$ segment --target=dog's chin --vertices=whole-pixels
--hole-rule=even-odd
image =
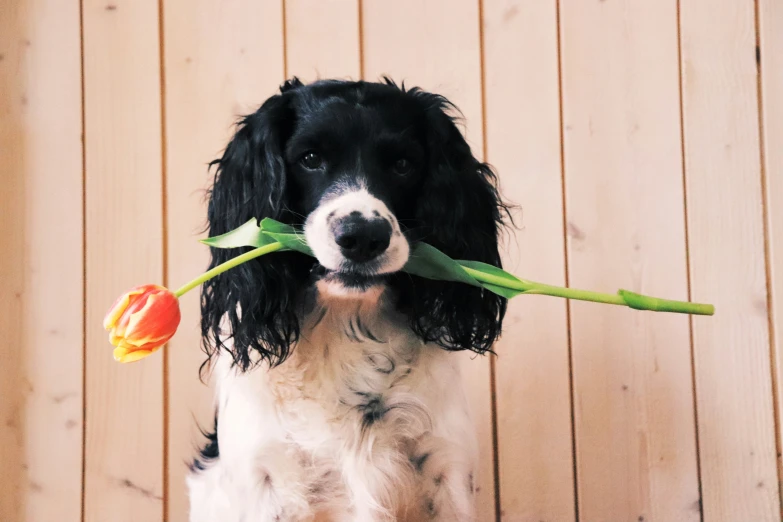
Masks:
[[[318,279],[317,284],[320,293],[336,297],[361,297],[367,294],[379,294],[383,292],[390,274],[380,274],[371,272],[367,270],[346,269],[340,270],[331,270],[320,265],[313,271]]]
[[[342,285],[346,288],[358,291],[364,291],[375,286],[385,285],[386,275],[374,274],[370,275],[353,272],[342,272],[330,271],[325,275],[324,280]]]

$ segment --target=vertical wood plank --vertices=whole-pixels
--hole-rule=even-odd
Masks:
[[[285,0],[286,12],[286,49],[287,73],[289,77],[297,76],[304,81],[311,81],[316,79],[337,78],[360,79],[359,21],[358,16],[359,11],[358,0]]]
[[[760,170],[755,17],[753,2],[695,0],[681,3],[682,80],[686,181],[692,298],[716,304],[715,318],[693,318],[704,517],[705,522],[748,520],[759,521],[780,520],[774,420],[773,414]]]
[[[377,80],[385,73],[398,82],[404,81],[410,87],[417,85],[445,96],[460,108],[465,118],[465,134],[477,157],[481,157],[483,140],[482,117],[481,69],[478,1],[469,0],[453,1],[439,0],[386,2],[381,0],[366,0],[363,5],[363,49],[365,80]],[[463,353],[463,377],[478,430],[481,462],[477,480],[477,520],[486,521],[495,520],[495,503],[494,460],[490,370],[488,357],[477,358],[471,353]]]
[[[675,1],[647,3],[619,1],[611,2],[561,2],[562,84],[568,263],[570,286],[610,290],[621,288],[679,299],[688,299],[687,267],[680,130],[677,13]],[[690,332],[687,316],[642,313],[628,309],[573,301],[571,315],[579,511],[581,520],[696,521],[700,519],[698,472],[692,388]]]
[[[767,230],[771,301],[772,305],[771,314],[772,339],[776,365],[775,369],[778,403],[778,419],[782,418],[780,398],[783,393],[783,3],[773,0],[758,0],[758,18],[760,71],[762,149],[764,153],[762,166],[765,182]],[[778,420],[778,448],[783,440],[783,428]],[[781,475],[781,457],[778,453],[779,479]]]
[[[164,18],[167,212],[168,284],[175,288],[207,269],[208,249],[197,242],[206,224],[205,195],[213,174],[207,171],[207,164],[218,156],[230,138],[234,121],[241,115],[254,111],[283,82],[283,22],[281,2],[201,0],[169,0],[164,3]],[[200,382],[198,370],[206,357],[200,348],[200,319],[198,289],[181,299],[182,321],[179,331],[168,347],[168,496],[166,521],[183,522],[188,521],[188,499],[185,485],[186,463],[192,461],[195,447],[204,443],[197,426],[212,429],[214,413],[212,390]]]
[[[158,3],[154,0],[83,0],[86,185],[86,432],[85,521],[162,521],[163,433],[162,353],[135,365],[120,365],[112,360],[111,349],[101,323],[106,310],[120,293],[138,284],[162,282],[161,137],[158,21]]]
[[[505,245],[507,270],[530,279],[561,285],[565,284],[561,170],[557,19],[556,3],[533,0],[484,0],[484,54],[485,58],[487,159],[498,171],[504,196],[519,206],[516,226]],[[575,510],[569,370],[568,331],[565,300],[530,296],[510,301],[503,336],[497,346],[496,382],[501,519],[515,522],[549,520],[566,522],[575,520]]]
[[[81,303],[83,276],[82,219],[81,69],[79,4],[38,0],[6,2],[0,10],[0,174],[3,189],[0,194],[0,235],[3,239],[3,253],[0,257],[0,403],[0,520],[9,522],[80,521],[81,514],[83,311]]]

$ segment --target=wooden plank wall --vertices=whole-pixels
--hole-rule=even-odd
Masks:
[[[674,2],[633,3],[565,2],[561,11],[561,56],[565,208],[569,284],[578,287],[622,288],[680,299],[688,298],[680,136],[677,13]],[[699,498],[691,372],[688,317],[657,314],[630,314],[624,309],[573,302],[570,306],[573,373],[577,485],[580,515],[585,520],[699,520]]]
[[[562,285],[566,284],[566,263],[564,243],[559,84],[558,8],[555,2],[512,2],[505,0],[487,0],[483,4],[487,158],[500,174],[502,194],[518,207],[514,215],[518,229],[507,236],[504,263],[509,270],[532,279]],[[576,521],[567,303],[563,301],[532,297],[510,301],[505,332],[498,346],[495,379],[496,386],[500,508],[504,520],[552,520],[571,522]]]
[[[783,352],[783,6],[778,0],[601,1],[531,0],[3,0],[0,4],[0,233],[0,336],[0,521],[186,521],[187,501],[184,478],[200,424],[211,422],[210,386],[199,382],[198,302],[194,295],[183,299],[183,327],[166,350],[139,365],[116,366],[100,320],[117,294],[138,283],[159,282],[175,287],[205,268],[208,252],[195,241],[203,235],[207,165],[225,146],[237,117],[255,109],[286,77],[377,79],[382,75],[445,94],[463,110],[465,133],[475,152],[497,168],[505,197],[517,205],[505,243],[505,266],[530,279],[610,291],[620,287],[678,298],[714,302],[719,313],[712,319],[661,315],[532,296],[513,300],[496,358],[462,359],[481,444],[478,521],[517,522],[682,521],[731,522],[780,520]]]
[[[82,512],[83,366],[84,283],[81,52],[79,4],[41,1],[4,3],[0,9],[0,231],[3,252],[0,261],[0,403],[0,520],[79,520]]]
[[[726,520],[780,520],[779,495],[770,349],[767,271],[765,267],[764,213],[760,172],[759,55],[779,53],[780,49],[768,48],[757,50],[757,18],[752,3],[698,1],[684,3],[681,12],[681,44],[683,120],[691,285],[693,299],[711,299],[722,312],[720,321],[693,320],[693,343],[704,514],[706,519],[719,517]],[[715,111],[716,103],[724,103],[723,110]]]
[[[101,325],[107,307],[116,299],[119,289],[162,280],[164,273],[162,151],[158,4],[153,0],[115,2],[85,0],[82,5],[85,184],[85,286],[86,290],[85,341],[85,410],[84,519],[89,522],[154,520],[162,517],[164,428],[163,357],[157,357],[148,364],[124,368],[106,356],[106,334]]]

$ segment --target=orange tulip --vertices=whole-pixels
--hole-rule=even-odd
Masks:
[[[110,331],[109,341],[116,347],[113,353],[115,360],[125,363],[134,362],[154,353],[174,335],[181,319],[178,299],[176,295],[166,288],[155,285],[144,285],[132,289],[119,297],[104,318],[104,328]]]

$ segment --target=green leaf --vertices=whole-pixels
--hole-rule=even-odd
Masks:
[[[481,287],[481,283],[466,273],[460,264],[433,246],[423,243],[418,243],[412,250],[408,261],[403,268],[405,272],[422,277],[435,280],[441,280],[461,282],[474,286]]]
[[[294,250],[312,256],[313,254],[306,242],[302,233],[293,227],[268,218],[262,219],[261,226],[257,225],[257,220],[253,218],[243,225],[225,234],[200,241],[215,248],[234,248],[248,246],[258,248],[276,242],[280,242],[289,250]]]
[[[647,310],[661,312],[670,312],[691,314],[698,315],[714,315],[714,305],[671,300],[644,295],[622,289],[617,292],[629,307],[638,310]]]
[[[264,234],[283,244],[287,248],[314,257],[314,255],[307,243],[303,232],[289,225],[284,224],[269,218],[266,218],[261,221],[261,229]]]
[[[489,283],[481,283],[483,288],[508,299],[515,297],[524,293],[526,293],[526,291],[508,288],[501,286]]]
[[[513,286],[532,285],[533,283],[521,279],[493,265],[477,261],[464,260],[455,261],[462,266],[466,267],[503,279],[508,284]]]
[[[513,275],[493,265],[477,261],[463,260],[456,261],[462,266],[480,273],[471,273],[470,275],[479,281],[483,287],[492,292],[507,298],[511,298],[529,291],[529,287],[535,286],[534,283],[520,279]],[[487,281],[489,278],[492,282]]]
[[[638,310],[655,310],[655,299],[650,297],[626,290],[620,289],[618,293],[624,300],[629,307]]]
[[[225,234],[201,240],[201,242],[209,246],[217,248],[234,248],[246,246],[259,247],[275,242],[275,239],[263,233],[261,229],[257,224],[257,220],[253,218],[245,224]]]

